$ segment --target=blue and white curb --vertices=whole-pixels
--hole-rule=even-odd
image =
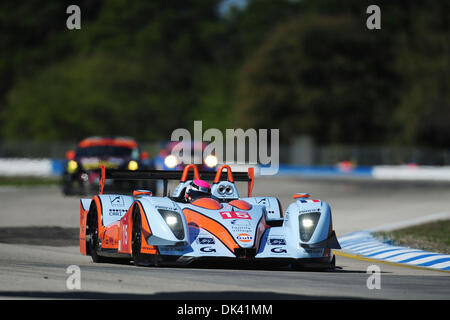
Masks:
[[[429,252],[417,249],[410,248],[392,245],[391,241],[384,242],[377,239],[368,231],[359,231],[339,238],[339,242],[343,250],[350,253],[362,256],[367,258],[399,264],[403,264],[412,266],[450,271],[450,255]]]

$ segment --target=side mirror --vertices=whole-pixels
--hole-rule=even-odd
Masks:
[[[75,156],[76,154],[74,150],[70,150],[68,151],[67,151],[65,155],[67,160],[71,160],[75,159]]]
[[[145,160],[149,159],[149,153],[144,151],[145,152],[141,152],[140,156],[140,160]]]

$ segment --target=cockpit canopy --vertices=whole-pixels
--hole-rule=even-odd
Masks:
[[[235,200],[240,198],[239,193],[235,183],[231,169],[228,165],[223,165],[218,169],[215,177],[211,187],[211,197],[219,201],[230,201]],[[196,166],[191,164],[186,166],[183,172],[180,182],[172,194],[172,198],[178,199],[182,200],[182,198],[187,188],[193,180],[187,180],[188,173],[191,168],[194,172],[194,179],[200,179],[200,175]],[[253,186],[253,171],[249,171],[249,175],[250,179],[249,186],[249,196],[251,196],[251,190]],[[222,179],[222,173],[225,168],[227,171],[226,180]]]

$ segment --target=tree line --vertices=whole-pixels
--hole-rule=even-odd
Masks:
[[[376,1],[381,10],[381,30],[368,30],[366,8],[373,2],[362,0],[248,0],[246,5],[223,12],[219,10],[220,0],[177,0],[139,1],[135,0],[25,1],[4,0],[0,5],[0,137],[5,140],[76,140],[91,135],[127,135],[142,140],[167,140],[175,128],[192,128],[194,120],[203,120],[203,128],[279,128],[281,140],[288,143],[293,136],[306,135],[323,144],[391,144],[448,147],[450,139],[450,34],[448,14],[450,5],[449,1]],[[81,30],[66,29],[66,8],[74,2],[81,7]]]

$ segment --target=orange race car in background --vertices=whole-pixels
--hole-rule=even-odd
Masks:
[[[141,169],[152,169],[152,164],[147,152],[143,152],[136,141],[132,138],[120,137],[109,138],[103,137],[89,137],[79,142],[77,149],[66,151],[66,160],[62,177],[62,190],[65,195],[78,194],[87,194],[99,191],[98,187],[100,175],[99,169],[102,164],[107,168],[112,169],[118,169],[134,171]],[[156,194],[156,183],[146,181],[142,182],[136,181],[110,181],[107,187],[111,190],[129,190],[134,187],[144,187],[153,190]]]
[[[169,142],[163,143],[163,147],[161,149],[159,153],[154,160],[155,168],[159,170],[183,170],[185,166],[191,163],[196,163],[199,170],[210,171],[215,171],[218,167],[218,158],[213,154],[203,155],[204,151],[207,145],[208,144],[203,142],[199,143],[195,143],[194,141],[185,142],[171,141]],[[188,163],[185,163],[175,155],[173,154],[173,150],[176,146],[180,144],[187,148],[191,149],[191,157],[192,161]]]

